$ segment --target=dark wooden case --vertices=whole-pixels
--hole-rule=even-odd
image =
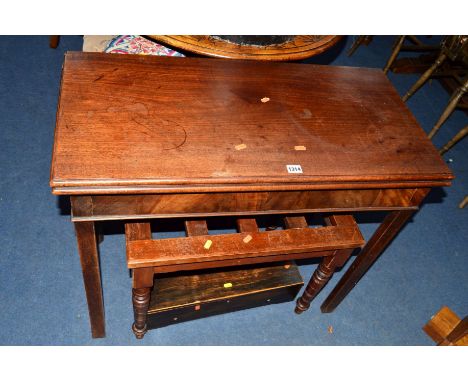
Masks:
[[[284,262],[259,266],[248,266],[232,268],[216,269],[202,272],[198,271],[156,275],[147,318],[148,329],[154,329],[177,323],[220,314],[277,303],[293,301],[304,284],[295,262]]]

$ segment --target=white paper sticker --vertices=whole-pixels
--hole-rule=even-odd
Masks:
[[[288,173],[303,173],[302,169],[300,165],[286,165]]]

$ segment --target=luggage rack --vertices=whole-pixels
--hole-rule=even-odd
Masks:
[[[209,235],[207,220],[186,220],[185,225],[186,237],[159,239],[152,239],[149,221],[125,223],[128,268],[133,270],[132,298],[134,311],[134,323],[132,328],[137,338],[143,338],[148,328],[147,321],[150,302],[157,300],[157,290],[151,296],[155,274],[184,271],[190,271],[268,263],[289,262],[293,260],[322,257],[321,261],[302,296],[297,300],[295,312],[300,313],[308,309],[310,303],[334,273],[336,268],[344,265],[354,249],[364,246],[363,237],[353,217],[349,215],[332,215],[325,218],[325,227],[310,228],[304,216],[288,216],[283,218],[285,229],[260,231],[255,218],[237,218],[237,233]]]

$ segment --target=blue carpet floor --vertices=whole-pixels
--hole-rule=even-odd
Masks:
[[[122,230],[110,230],[101,246],[102,277],[106,310],[107,335],[105,339],[91,340],[87,309],[73,229],[68,215],[60,212],[59,199],[51,194],[48,181],[61,67],[64,51],[82,49],[82,37],[64,35],[57,50],[49,49],[47,36],[29,37],[0,37],[0,302],[0,345],[432,345],[431,341],[420,328],[441,306],[447,305],[460,315],[468,315],[468,207],[462,211],[456,206],[468,192],[468,139],[457,145],[444,157],[457,177],[452,187],[434,190],[419,212],[333,314],[320,314],[319,306],[342,274],[337,273],[307,312],[300,316],[293,314],[293,303],[280,304],[188,322],[149,332],[142,341],[136,341],[131,331],[132,313],[130,298],[131,281],[126,268]],[[376,37],[370,46],[362,47],[349,59],[345,53],[355,37],[350,36],[333,50],[308,62],[324,64],[383,68],[395,37]],[[424,86],[407,104],[425,131],[429,132],[450,98],[436,80]],[[439,148],[467,123],[467,116],[461,111],[455,111],[432,142]],[[419,76],[389,73],[389,78],[402,95]],[[378,221],[377,216],[360,221],[363,232],[367,239],[376,227]],[[302,263],[300,270],[306,281],[316,266],[312,263]],[[333,325],[333,334],[326,330]]]

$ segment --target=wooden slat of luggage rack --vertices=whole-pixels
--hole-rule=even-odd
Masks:
[[[274,231],[256,232],[215,235],[207,235],[205,230],[206,222],[200,221],[189,223],[187,230],[194,230],[196,225],[203,235],[180,238],[153,240],[141,240],[130,242],[127,246],[128,264],[129,268],[136,268],[154,266],[156,271],[171,271],[177,269],[196,269],[203,267],[225,266],[287,260],[298,258],[320,257],[331,255],[338,249],[362,247],[364,241],[356,224],[350,224],[349,220],[340,225],[317,228],[299,228]],[[240,219],[240,226],[255,227],[253,219]],[[205,249],[205,244],[210,239],[212,243],[209,249]],[[244,239],[248,234],[252,239],[246,243]]]

